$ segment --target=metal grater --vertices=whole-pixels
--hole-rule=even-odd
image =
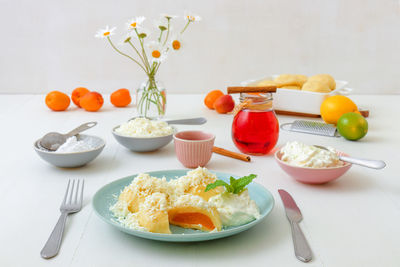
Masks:
[[[336,129],[334,125],[316,121],[296,120],[292,123],[285,123],[281,125],[281,129],[289,131],[299,132],[304,133],[318,135],[334,137],[338,137],[340,136]]]

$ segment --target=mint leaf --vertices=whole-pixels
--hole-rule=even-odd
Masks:
[[[236,194],[240,194],[245,188],[248,184],[252,182],[253,179],[257,177],[257,175],[253,174],[249,174],[251,175],[240,177],[242,178],[235,179],[235,178],[231,176],[230,179],[230,184],[229,184],[222,180],[218,180],[213,183],[207,185],[205,192],[206,192],[219,186],[223,186],[225,187],[227,192]]]
[[[236,180],[235,180],[234,184],[230,184],[234,187],[234,189],[233,193],[238,194],[242,192],[248,184],[252,182],[252,180],[256,178],[258,176],[254,174],[250,174],[250,175],[242,177]]]
[[[214,189],[219,186],[225,186],[227,189],[227,191],[229,186],[231,186],[224,181],[222,180],[218,180],[211,184],[208,184],[205,190],[206,193],[208,191]]]

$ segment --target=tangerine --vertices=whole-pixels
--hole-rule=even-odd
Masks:
[[[83,87],[77,87],[79,88],[75,88],[72,93],[71,96],[73,103],[80,108],[81,108],[80,103],[79,105],[80,98],[86,94],[86,93],[90,92],[87,88]]]
[[[97,92],[89,92],[80,98],[80,102],[81,107],[88,111],[94,112],[99,110],[102,106],[104,102],[104,100],[101,94]]]
[[[220,97],[224,95],[224,93],[222,91],[218,90],[211,90],[206,96],[204,100],[204,104],[210,109],[214,109],[214,104],[216,100]]]
[[[45,102],[46,104],[51,110],[56,111],[63,111],[67,109],[69,107],[70,103],[70,99],[68,95],[62,92],[58,91],[52,91],[46,95]]]
[[[119,107],[124,107],[130,104],[132,100],[128,89],[123,88],[118,90],[117,90],[110,95],[110,101],[114,106]]]

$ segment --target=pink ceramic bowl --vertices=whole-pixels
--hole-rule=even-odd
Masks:
[[[281,160],[281,154],[279,149],[275,154],[276,161],[281,168],[288,174],[295,179],[300,182],[308,184],[322,184],[336,179],[340,177],[349,170],[352,164],[345,162],[344,166],[324,168],[320,168],[300,167],[291,165]],[[348,156],[346,153],[338,152],[339,155]]]
[[[204,167],[208,163],[211,158],[213,152],[212,151],[214,145],[215,135],[207,133],[200,131],[180,131],[182,132],[175,133],[173,137],[174,138],[174,142],[176,154],[178,159],[185,167],[190,168]]]

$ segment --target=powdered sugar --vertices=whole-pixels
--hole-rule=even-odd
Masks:
[[[68,138],[65,143],[60,146],[55,152],[56,153],[62,153],[81,152],[96,149],[100,145],[98,139],[92,138],[89,136],[85,136],[79,139],[75,136],[71,136],[73,137]]]

